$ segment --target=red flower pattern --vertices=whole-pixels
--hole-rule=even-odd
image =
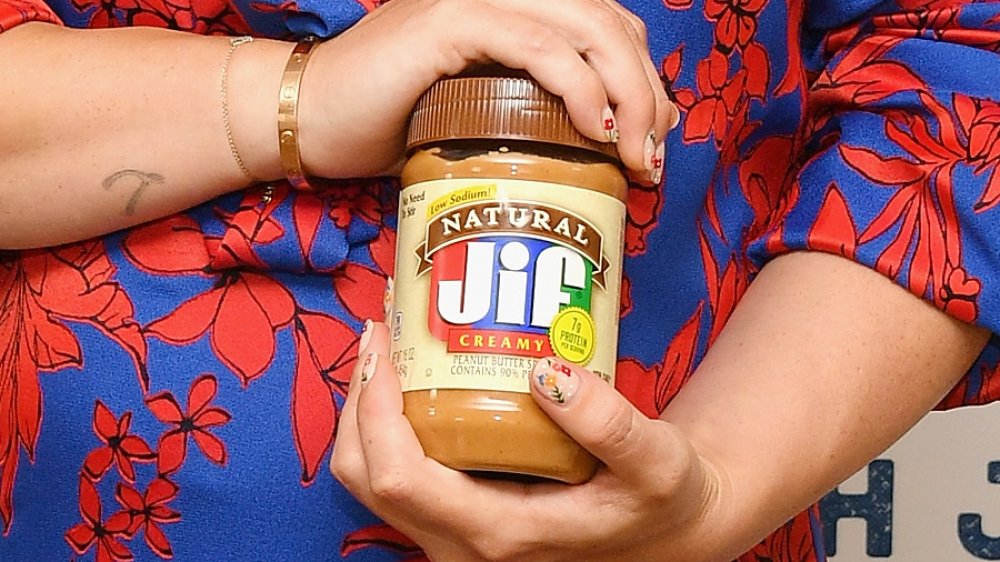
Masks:
[[[105,445],[92,451],[84,461],[83,473],[92,480],[99,481],[114,463],[117,467],[122,478],[131,483],[135,481],[135,471],[133,463],[148,463],[156,460],[156,455],[141,437],[129,434],[132,416],[131,412],[125,412],[119,420],[99,399],[94,406],[93,431]]]
[[[812,107],[825,109],[820,115],[827,115],[831,111],[841,108],[874,103],[901,92],[927,89],[925,82],[905,64],[885,58],[886,53],[901,42],[901,37],[882,37],[865,38],[855,46],[847,50],[832,67],[822,72],[812,83],[808,100]]]
[[[119,504],[123,507],[129,518],[127,533],[130,538],[139,530],[143,530],[146,543],[152,551],[160,557],[166,559],[172,558],[173,552],[170,542],[160,525],[180,521],[180,514],[166,505],[177,497],[179,489],[175,484],[164,478],[154,478],[143,495],[128,485],[118,484],[115,496]]]
[[[676,50],[664,57],[661,63],[661,79],[667,92],[671,99],[680,109],[685,111],[689,109],[693,106],[697,99],[695,93],[689,88],[684,88],[677,85],[681,70],[683,67],[683,59],[684,47],[682,46]]]
[[[757,30],[757,18],[759,13],[767,4],[769,0],[705,0],[704,12],[707,18],[716,22],[715,35],[717,45],[723,52],[727,53],[738,47],[745,47],[749,45]]]
[[[745,94],[746,78],[746,69],[741,69],[733,76],[729,77],[729,58],[718,50],[713,50],[706,59],[699,61],[697,69],[697,86],[700,97],[690,109],[685,119],[683,138],[685,142],[692,143],[704,142],[713,135],[718,146],[725,141],[729,123]]]
[[[134,556],[129,549],[119,540],[127,537],[130,521],[128,513],[121,511],[114,514],[106,521],[102,521],[102,506],[100,497],[94,484],[87,478],[81,477],[79,483],[79,508],[84,521],[71,528],[65,535],[66,540],[78,555],[83,555],[96,544],[97,548],[96,558],[97,562],[116,562],[133,560]]]
[[[0,5],[0,33],[23,23],[31,21],[41,21],[51,23],[58,23],[59,19],[46,4],[27,0],[8,0]]]
[[[960,224],[955,204],[953,177],[955,166],[961,162],[979,166],[979,171],[995,167],[995,137],[991,137],[990,108],[979,105],[969,98],[954,98],[957,117],[928,94],[921,92],[918,97],[937,122],[937,132],[933,134],[930,122],[921,115],[899,112],[892,114],[886,123],[886,135],[906,152],[908,157],[883,156],[864,148],[841,145],[840,152],[846,163],[875,184],[898,188],[881,212],[859,236],[858,244],[865,244],[896,230],[888,246],[880,254],[876,268],[895,278],[902,274],[906,256],[912,255],[906,274],[910,290],[919,295],[929,294],[938,305],[966,321],[973,321],[978,315],[975,299],[980,283],[961,268]],[[988,186],[976,210],[991,207]],[[956,127],[957,120],[963,128]]]
[[[1000,103],[991,100],[979,99],[956,93],[953,97],[955,112],[967,142],[965,158],[968,163],[976,167],[975,171],[978,175],[988,171],[990,175],[986,188],[974,208],[981,212],[991,209],[1000,202],[1000,175],[997,171],[1000,160],[1000,110]]]
[[[132,26],[146,26],[178,29],[202,34],[235,35],[249,32],[249,26],[241,15],[228,0],[204,0],[198,1],[184,0],[72,0],[74,7],[82,13],[91,12],[89,26],[93,28],[102,28]]]
[[[237,375],[244,387],[264,373],[274,358],[276,332],[291,322],[295,309],[294,300],[286,288],[269,277],[259,273],[231,271],[222,274],[214,288],[187,301],[166,316],[149,324],[145,333],[174,344],[186,344],[196,341],[210,330],[212,348],[221,361]]]
[[[131,300],[114,279],[116,272],[99,243],[86,243],[53,250],[0,255],[0,411],[7,413],[0,420],[0,516],[5,533],[9,530],[13,514],[12,496],[21,447],[33,460],[42,416],[42,393],[38,378],[39,373],[55,372],[68,367],[82,367],[83,359],[78,339],[67,326],[68,321],[91,325],[125,349],[136,365],[143,389],[148,381],[144,367],[146,347],[133,316]]]
[[[224,442],[209,431],[210,428],[224,425],[230,421],[231,416],[226,410],[210,404],[216,395],[218,386],[215,376],[205,374],[197,378],[192,384],[189,391],[186,410],[182,410],[171,392],[167,391],[158,393],[146,399],[146,405],[158,420],[172,426],[160,438],[158,448],[159,453],[157,469],[160,475],[168,475],[179,470],[186,457],[188,436],[192,437],[197,446],[210,461],[223,466],[228,458]]]
[[[649,416],[661,411],[695,368],[698,349],[715,338],[748,284],[753,269],[744,255],[745,245],[766,231],[772,251],[783,247],[783,217],[802,194],[794,172],[773,164],[781,154],[797,154],[801,138],[820,129],[833,111],[881,102],[902,91],[927,92],[927,86],[908,66],[884,57],[903,37],[932,34],[938,38],[996,49],[996,32],[971,32],[960,27],[957,2],[942,0],[897,0],[908,11],[876,17],[872,23],[887,34],[877,39],[854,40],[865,30],[860,23],[832,34],[826,46],[845,52],[816,79],[809,101],[816,110],[801,136],[763,138],[746,147],[758,124],[750,119],[751,100],[767,98],[772,69],[767,52],[756,40],[758,19],[768,0],[705,0],[704,15],[714,23],[714,49],[697,65],[697,93],[676,84],[682,73],[682,48],[662,60],[662,77],[685,113],[684,142],[716,142],[723,172],[738,166],[739,194],[753,212],[753,225],[736,240],[727,240],[716,208],[735,174],[719,173],[714,180],[724,189],[708,191],[708,229],[698,227],[707,284],[707,298],[677,332],[660,363],[648,369],[632,358],[619,362],[619,383]],[[296,355],[291,414],[304,485],[311,482],[331,444],[337,416],[334,394],[344,394],[354,356],[354,332],[334,317],[301,309],[285,286],[269,275],[256,250],[293,233],[298,238],[305,269],[333,272],[333,291],[356,318],[380,317],[382,284],[392,265],[393,232],[384,227],[370,248],[373,265],[313,263],[320,229],[347,228],[356,217],[376,226],[395,211],[375,184],[349,183],[295,195],[281,184],[267,203],[252,189],[234,213],[219,212],[229,227],[220,239],[203,236],[194,220],[180,215],[130,232],[122,246],[131,261],[148,274],[214,277],[216,285],[148,325],[144,334],[177,345],[189,344],[209,333],[215,354],[247,385],[271,366],[278,331],[291,327]],[[1000,202],[996,102],[959,96],[953,98],[954,116],[925,92],[919,95],[938,125],[918,114],[887,113],[887,135],[908,153],[901,158],[850,146],[838,147],[839,155],[859,174],[898,191],[873,224],[858,224],[839,185],[830,184],[808,233],[808,245],[849,256],[900,228],[879,260],[888,272],[898,274],[912,255],[908,273],[912,290],[924,288],[940,307],[959,318],[975,318],[982,282],[963,265],[951,177],[961,162],[990,177],[975,209],[982,214]],[[144,342],[127,296],[113,280],[115,272],[97,243],[48,252],[26,252],[0,261],[0,343],[0,376],[0,407],[13,414],[0,425],[0,514],[8,529],[12,515],[11,495],[21,447],[33,458],[41,417],[40,373],[84,365],[80,346],[66,322],[90,323],[124,348],[135,363],[143,392],[148,389]],[[160,525],[177,521],[180,515],[166,505],[178,495],[177,486],[162,476],[176,471],[185,462],[188,433],[212,462],[225,463],[226,445],[207,429],[230,422],[229,412],[211,404],[218,386],[214,375],[203,375],[192,383],[184,412],[169,391],[146,398],[150,411],[170,427],[160,439],[159,476],[141,494],[129,484],[118,484],[116,497],[124,509],[102,522],[101,501],[94,483],[115,463],[123,480],[135,480],[133,462],[150,462],[152,453],[141,438],[130,434],[131,411],[118,418],[99,400],[95,404],[94,431],[104,444],[87,456],[80,484],[80,511],[84,521],[65,534],[74,551],[82,555],[96,545],[98,560],[129,560],[133,556],[122,542],[143,528],[148,546],[162,558],[173,553]],[[236,35],[248,27],[228,0],[73,0],[78,10],[89,14],[92,26],[145,25]],[[814,560],[809,516],[799,516],[740,561],[801,562]],[[644,253],[663,206],[662,190],[631,185],[627,240],[629,256]],[[351,533],[342,544],[342,556],[374,545],[426,561],[411,540],[382,524]],[[966,402],[1000,396],[1000,377],[983,365],[978,388],[965,379],[954,392]],[[0,11],[0,29],[27,19],[57,19],[33,2],[6,0]],[[790,94],[806,82],[796,47],[790,49],[787,69],[773,96]],[[287,230],[271,213],[292,197],[293,226]],[[800,22],[804,2],[788,1],[789,19]],[[621,314],[631,311],[631,283],[625,278]],[[662,0],[669,10],[689,10],[691,0]],[[798,23],[789,24],[788,44],[798,45]],[[244,308],[250,313],[245,327],[234,320]],[[379,0],[357,0],[369,11]],[[175,252],[161,251],[167,235]]]

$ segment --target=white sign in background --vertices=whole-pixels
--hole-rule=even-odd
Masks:
[[[830,557],[831,562],[897,561],[902,562],[977,562],[981,560],[1000,560],[1000,403],[987,406],[962,408],[953,411],[932,413],[867,469],[861,471],[839,487],[837,501],[829,503],[846,512],[845,506],[867,513],[889,513],[890,526],[873,525],[871,529],[864,519],[844,517],[837,522],[835,556]],[[875,475],[881,489],[881,498],[873,501],[868,488],[870,473]],[[995,462],[995,484],[988,480],[990,462]],[[877,543],[874,556],[868,554],[870,539]],[[964,513],[966,526],[960,530],[960,518]],[[829,510],[824,514],[828,525],[830,521]]]

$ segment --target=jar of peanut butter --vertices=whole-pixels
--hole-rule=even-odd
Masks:
[[[395,276],[389,318],[392,341],[391,356],[404,390],[404,410],[428,456],[458,470],[526,475],[579,484],[593,476],[598,461],[572,440],[539,409],[529,394],[529,375],[537,360],[551,355],[589,368],[612,384],[615,369],[627,184],[613,144],[598,143],[582,136],[572,125],[561,100],[521,73],[489,67],[437,82],[419,101],[412,116],[408,139],[409,157],[402,174]]]

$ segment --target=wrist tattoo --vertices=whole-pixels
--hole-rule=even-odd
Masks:
[[[128,185],[133,187],[133,191],[126,205],[125,212],[126,215],[133,215],[137,204],[143,193],[150,185],[164,183],[164,177],[160,174],[130,169],[124,169],[116,172],[104,179],[102,183],[103,187],[107,192],[120,183],[128,181]]]

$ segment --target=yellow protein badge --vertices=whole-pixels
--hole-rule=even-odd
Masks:
[[[589,363],[594,354],[596,346],[596,328],[593,318],[586,310],[576,307],[567,307],[559,312],[553,319],[549,332],[550,345],[556,355],[564,360],[581,365]]]

